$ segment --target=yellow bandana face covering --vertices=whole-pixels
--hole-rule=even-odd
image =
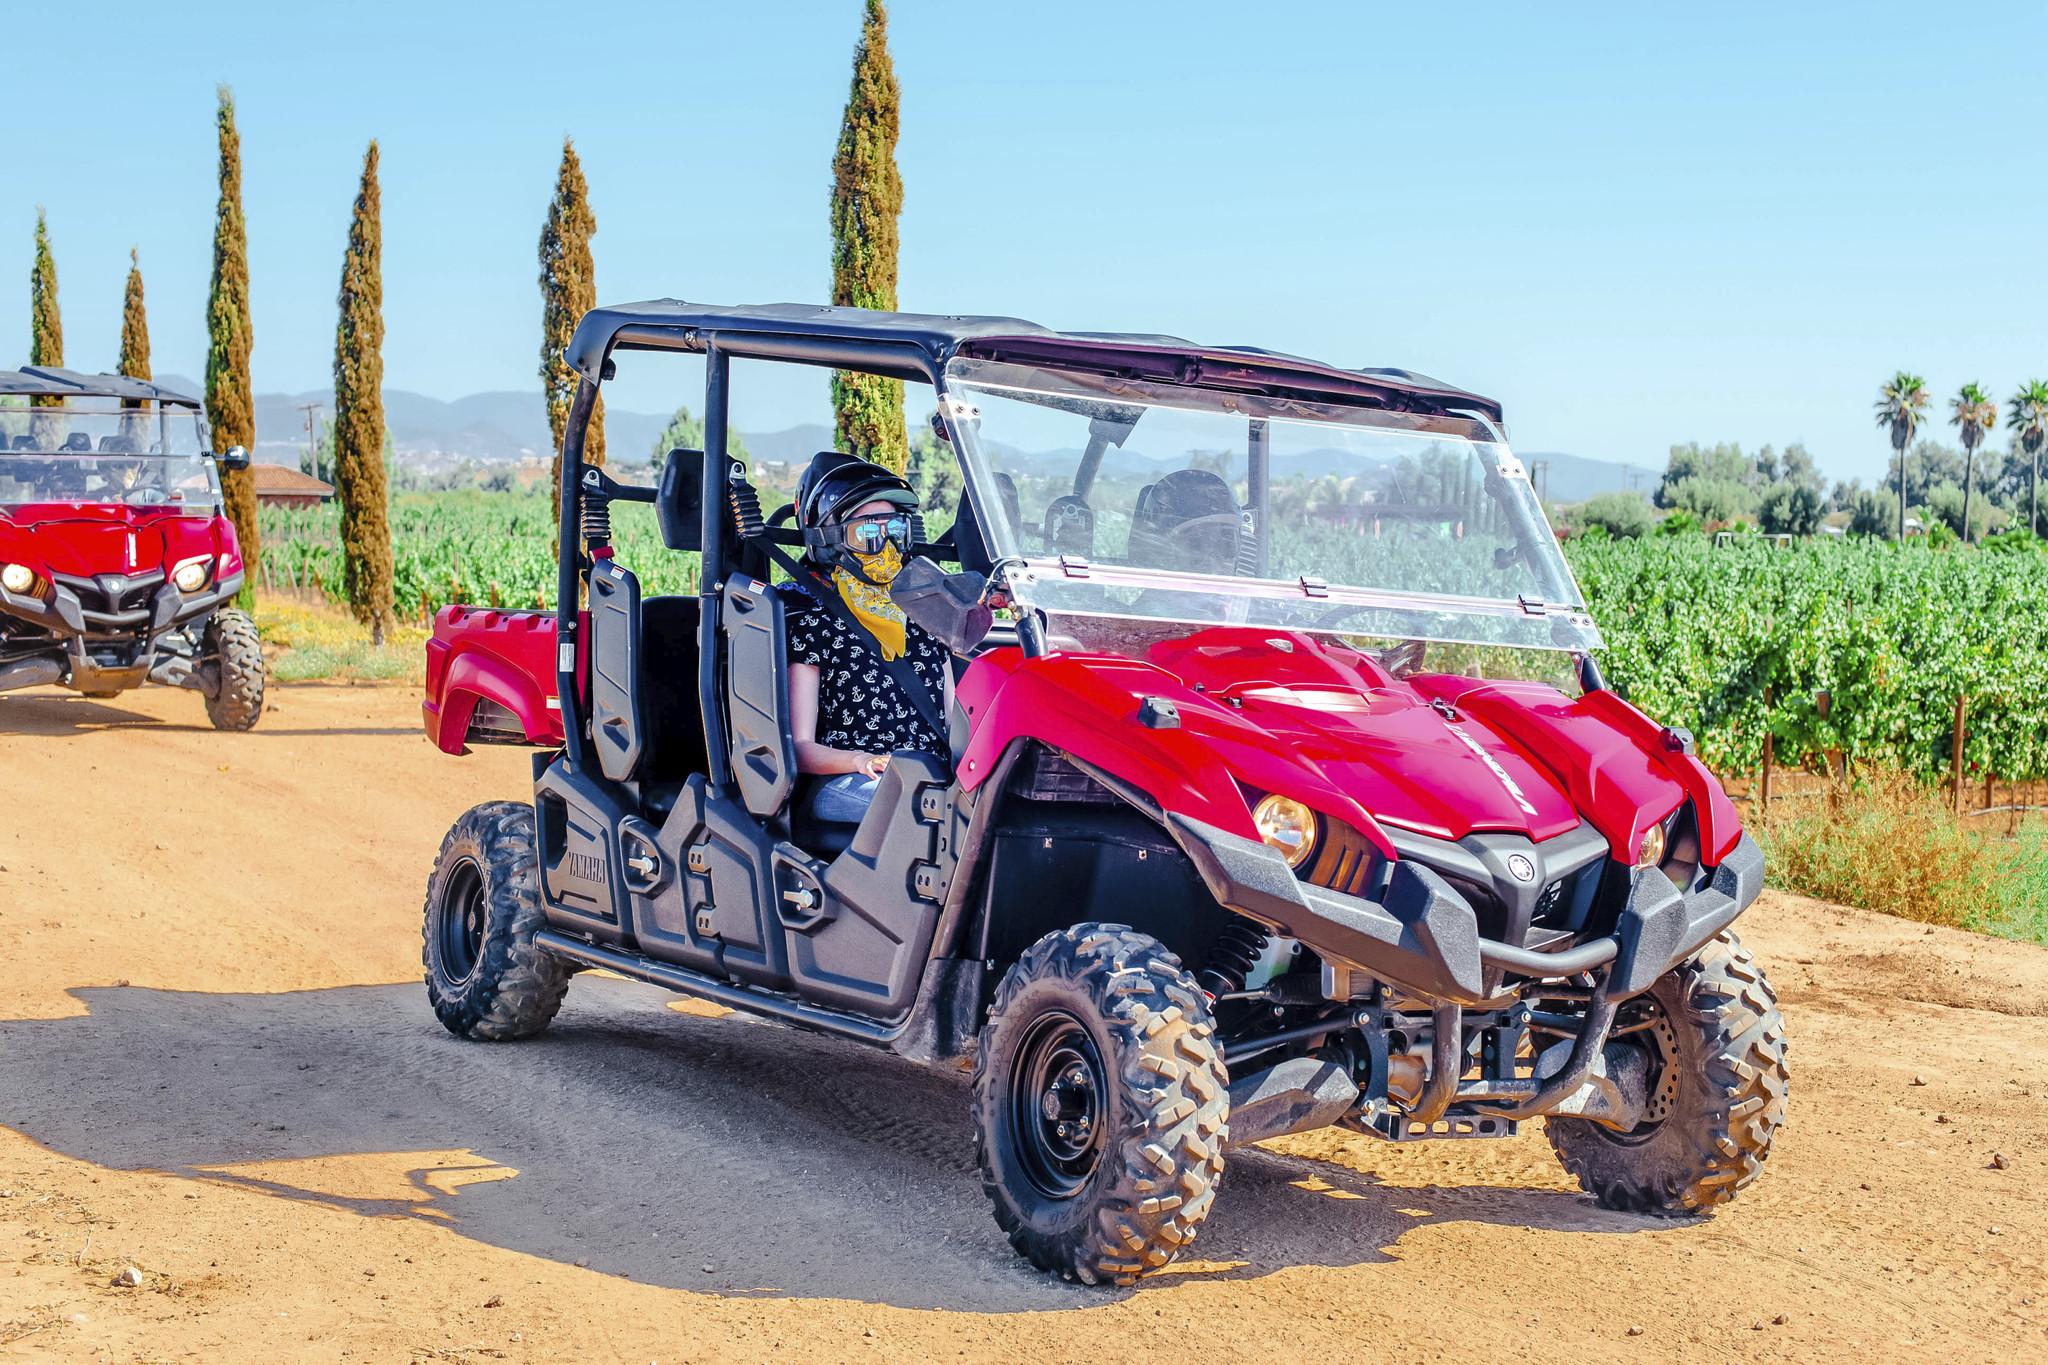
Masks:
[[[887,586],[901,569],[902,557],[895,544],[885,544],[881,551],[873,555],[855,555],[863,570],[875,583],[868,582],[844,568],[834,568],[833,581],[845,605],[878,642],[885,662],[903,656],[907,647],[905,616],[890,597]]]

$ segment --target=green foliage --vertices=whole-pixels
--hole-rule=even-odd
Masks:
[[[1643,497],[1633,493],[1611,492],[1597,495],[1587,501],[1578,509],[1575,519],[1580,526],[1589,531],[1596,529],[1613,538],[1630,538],[1644,535],[1651,530],[1656,520],[1652,510]]]
[[[526,493],[406,493],[393,498],[391,508],[394,613],[401,621],[424,622],[442,605],[457,602],[520,608],[546,607],[555,601],[556,563],[552,550],[557,522],[547,497],[538,488]],[[266,582],[276,588],[314,593],[339,602],[347,601],[338,507],[329,504],[308,508],[265,508],[266,546],[262,569]],[[621,561],[633,567],[648,595],[697,591],[698,558],[668,551],[660,541],[650,506],[616,502],[612,509],[613,540]]]
[[[596,305],[594,262],[590,243],[597,227],[585,177],[571,139],[565,137],[557,184],[551,198],[539,242],[539,284],[543,302],[542,335],[539,370],[554,447],[554,461],[550,478],[551,496],[559,507],[560,470],[567,420],[580,377],[566,360],[566,350],[581,317]],[[601,396],[591,415],[584,438],[583,462],[604,465],[606,453]]]
[[[393,610],[392,547],[388,513],[389,495],[384,450],[386,432],[382,399],[384,325],[381,312],[381,209],[378,144],[372,139],[366,152],[341,273],[334,366],[334,469],[344,555],[343,584],[349,607],[357,620],[372,627],[373,644],[381,644]]]
[[[1914,434],[1932,398],[1924,379],[1903,369],[1882,386],[1874,407],[1878,427],[1889,429],[1894,449],[1903,451],[1910,445]]]
[[[1674,536],[1697,535],[1703,530],[1703,524],[1698,517],[1689,511],[1679,510],[1670,513],[1659,521],[1656,528],[1656,534],[1660,536]]]
[[[150,347],[143,281],[139,268],[139,253],[131,246],[131,269],[125,282],[122,327],[117,372],[124,376],[144,380],[152,379]]]
[[[30,364],[40,366],[62,367],[64,363],[62,327],[58,295],[58,279],[44,211],[38,206],[34,239],[34,251],[31,280],[31,325]]]
[[[232,94],[224,84],[217,90],[218,200],[208,308],[208,349],[205,404],[214,450],[223,451],[238,446],[253,451],[256,445],[250,355],[254,335],[251,320],[245,220],[242,203],[239,140]],[[260,562],[260,539],[257,502],[250,471],[222,471],[225,508],[235,528],[245,563]],[[245,603],[253,596],[253,580],[242,596]]]
[[[2036,534],[2040,533],[2038,502],[2039,460],[2044,441],[2048,441],[2048,381],[2030,379],[2010,401],[2006,425],[2014,435],[2018,450],[2024,453],[2029,469],[2027,484],[2027,529]]]
[[[668,425],[657,438],[650,453],[654,467],[658,471],[670,450],[678,448],[696,450],[704,449],[705,427],[703,420],[694,416],[688,406],[677,407]],[[750,463],[751,458],[741,434],[728,424],[727,437],[727,455],[729,459]]]
[[[927,423],[921,427],[911,443],[906,476],[918,496],[931,533],[930,523],[943,518],[949,524],[955,513],[963,490],[963,481],[952,446]]]
[[[1999,553],[2030,554],[2048,551],[2048,542],[2035,535],[2024,526],[2014,525],[2002,531],[1985,536],[1981,548]]]
[[[1694,442],[1674,445],[1670,448],[1666,469],[1654,498],[1658,506],[1668,508],[1682,505],[1676,500],[1677,487],[1689,481],[1719,484],[1732,484],[1747,488],[1758,481],[1758,462],[1744,454],[1738,444],[1726,442],[1707,447]]]
[[[1824,499],[1817,488],[1808,484],[1789,482],[1778,482],[1765,489],[1759,501],[1757,514],[1760,529],[1766,533],[1810,536],[1819,528],[1825,512]]]
[[[1848,528],[1850,534],[1858,536],[1879,537],[1890,534],[1893,504],[1875,489],[1858,489],[1851,494],[1848,506],[1851,516]]]
[[[1966,503],[1966,490],[1952,483],[1942,483],[1929,490],[1925,504],[1918,510],[1931,533],[1937,529],[1952,537],[1961,538],[1964,534]],[[1977,499],[1966,504],[1971,540],[1981,540],[1990,528],[1995,513],[1983,500]]]
[[[1681,479],[1665,491],[1669,506],[1692,514],[1705,524],[1728,523],[1757,511],[1759,496],[1740,481],[1694,474]]]
[[[1955,700],[1970,698],[1965,760],[1969,768],[2016,780],[2048,777],[2048,635],[2039,628],[2039,603],[2048,597],[2048,555],[1934,552],[1925,546],[1817,538],[1780,551],[1761,544],[1716,549],[1704,539],[1656,538],[1640,542],[1568,543],[1569,557],[1608,645],[1601,661],[1606,675],[1649,715],[1693,730],[1705,761],[1724,772],[1757,767],[1765,733],[1775,735],[1778,758],[1787,764],[1837,751],[1855,761],[1931,776],[1948,769]]]
[[[1830,787],[1823,800],[1781,804],[1756,821],[1773,883],[1807,895],[1923,921],[1962,927],[2040,943],[2048,926],[2048,850],[2038,838],[2006,840],[1982,828],[1981,823],[1958,818],[1940,789],[1901,773],[1882,771]]]
[[[1998,418],[1998,405],[1979,384],[1972,382],[1962,386],[1951,402],[1950,422],[1958,428],[1961,440],[1966,450],[1973,450],[1981,441],[1985,433],[1996,426]]]
[[[830,221],[832,238],[833,304],[889,311],[898,308],[898,223],[904,191],[894,155],[898,138],[900,93],[887,45],[887,14],[881,0],[866,0],[863,30],[855,50],[852,80],[834,160]],[[835,370],[832,380],[836,448],[902,471],[907,455],[901,381]]]
[[[1907,481],[1905,468],[1906,456],[1917,428],[1931,400],[1925,381],[1917,375],[1901,370],[1881,388],[1874,407],[1877,426],[1888,429],[1897,464],[1894,476],[1899,489],[1898,512],[1898,538],[1904,540],[1906,533]]]

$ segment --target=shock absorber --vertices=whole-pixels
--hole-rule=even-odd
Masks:
[[[604,558],[597,551],[609,548],[611,540],[611,526],[609,514],[609,498],[601,479],[586,479],[580,505],[579,528],[588,553],[594,558]]]
[[[735,461],[729,472],[727,483],[727,501],[737,534],[743,539],[759,536],[766,529],[758,493],[746,478],[744,467]]]
[[[1244,990],[1249,974],[1265,952],[1270,938],[1261,928],[1247,920],[1234,918],[1221,932],[1211,947],[1207,963],[1197,975],[1197,984],[1213,999]]]

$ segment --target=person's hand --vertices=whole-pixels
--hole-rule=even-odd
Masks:
[[[854,771],[871,778],[879,778],[886,768],[889,760],[886,754],[862,753],[857,756]]]

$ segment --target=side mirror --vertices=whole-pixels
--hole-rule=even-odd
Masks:
[[[222,468],[232,471],[243,471],[249,469],[251,461],[248,452],[244,447],[237,445],[218,455],[218,461]]]
[[[918,556],[904,564],[890,585],[890,596],[909,619],[934,636],[954,654],[968,656],[983,642],[993,623],[993,613],[983,600],[987,587],[986,577],[973,571],[947,574],[928,558]]]
[[[655,499],[657,523],[664,544],[671,550],[696,552],[701,550],[704,455],[702,451],[678,448],[669,451],[659,477]]]

